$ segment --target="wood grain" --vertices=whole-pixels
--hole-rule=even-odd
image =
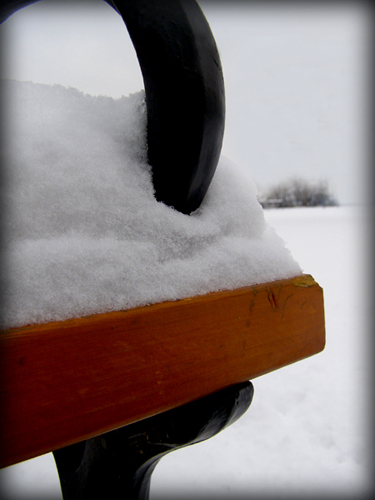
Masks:
[[[311,276],[305,275],[296,278],[221,292],[129,310],[16,329],[0,334],[1,375],[0,466],[4,467],[97,435],[194,400],[236,383],[248,380],[320,352],[324,348],[325,338],[323,291]]]

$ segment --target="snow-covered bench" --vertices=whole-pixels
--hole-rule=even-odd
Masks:
[[[53,451],[59,471],[64,498],[89,498],[92,492],[112,497],[127,492],[130,498],[147,498],[151,474],[158,460],[173,449],[207,439],[238,418],[248,407],[252,398],[252,386],[249,380],[319,352],[324,348],[325,334],[322,290],[312,277],[290,271],[288,278],[271,280],[261,284],[223,288],[220,282],[212,292],[180,297],[134,307],[61,320],[47,320],[32,325],[8,328],[0,334],[1,372],[0,463],[3,467]],[[160,17],[160,4],[151,0],[109,2],[124,18],[137,51],[144,77],[146,90],[148,159],[152,169],[157,199],[188,215],[199,207],[211,181],[220,155],[224,116],[224,92],[219,57],[206,21],[194,0],[172,0],[163,3],[164,15]],[[33,1],[3,1],[3,18]],[[203,235],[183,235],[180,241],[204,243]],[[200,227],[210,213],[206,209],[193,219]],[[210,218],[211,241],[219,238],[219,231]],[[222,223],[225,230],[223,240],[227,241],[229,222],[236,224],[234,217]],[[176,155],[185,160],[180,170],[175,169]],[[245,230],[239,221],[236,246]],[[257,246],[263,233],[256,228]],[[185,60],[180,54],[181,45],[186,47]],[[261,212],[256,208],[257,224],[261,222]],[[177,212],[171,211],[166,214],[174,220]],[[220,267],[210,270],[220,276]],[[144,43],[145,25],[149,33]],[[154,284],[158,285],[159,275],[155,275]],[[166,36],[172,28],[174,37]]]

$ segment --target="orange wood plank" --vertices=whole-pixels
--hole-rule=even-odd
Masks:
[[[94,436],[183,404],[236,383],[251,379],[322,351],[325,343],[323,291],[309,275],[296,278],[134,309],[11,330],[0,334],[1,375],[0,466],[4,467]]]

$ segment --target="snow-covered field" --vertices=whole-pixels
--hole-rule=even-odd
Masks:
[[[324,290],[326,315],[327,344],[323,353],[254,380],[255,393],[253,403],[248,411],[240,420],[217,436],[205,442],[173,453],[163,459],[154,471],[151,488],[151,500],[174,498],[241,498],[303,498],[312,497],[363,498],[371,486],[371,457],[372,435],[370,431],[371,410],[369,356],[370,347],[369,245],[370,211],[366,207],[310,208],[269,210],[265,212],[267,220],[285,240],[306,273],[311,273]],[[3,470],[0,476],[3,500],[54,499],[62,498],[52,455],[50,454]]]

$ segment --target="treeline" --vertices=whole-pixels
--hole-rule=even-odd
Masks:
[[[263,208],[275,208],[298,207],[329,206],[337,206],[338,202],[330,192],[327,183],[322,181],[317,183],[313,183],[300,179],[293,179],[286,182],[276,185],[265,192],[259,194],[258,199]]]

